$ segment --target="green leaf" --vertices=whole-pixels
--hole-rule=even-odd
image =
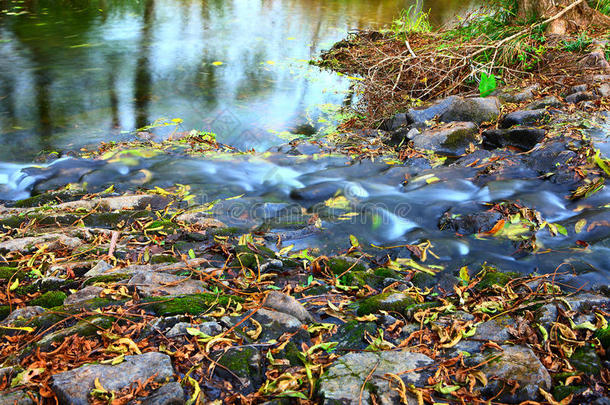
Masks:
[[[195,253],[193,249],[189,249],[188,254],[191,259],[195,259],[196,258]]]
[[[352,247],[356,247],[360,246],[358,239],[353,235],[349,235],[350,241]]]
[[[496,80],[495,76],[493,74],[489,75],[482,71],[481,75],[481,79],[479,85],[480,96],[485,97],[491,94],[497,87]]]

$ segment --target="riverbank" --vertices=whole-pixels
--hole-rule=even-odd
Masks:
[[[608,76],[602,67],[581,81],[573,76],[556,87],[530,82],[518,87],[503,86],[484,98],[467,91],[416,105],[392,105],[392,113],[344,123],[345,132],[295,141],[264,153],[240,152],[216,142],[212,134],[193,132],[163,143],[146,140],[104,145],[77,158],[63,159],[27,169],[22,181],[35,196],[4,205],[0,211],[2,269],[0,344],[2,403],[127,403],[167,404],[190,403],[488,403],[605,403],[609,396],[608,258],[610,235],[608,197]],[[212,179],[197,189],[193,180],[204,175]],[[359,46],[335,46],[337,53]],[[159,166],[173,176],[160,177]]]

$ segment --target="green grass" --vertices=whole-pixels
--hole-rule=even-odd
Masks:
[[[407,34],[417,32],[431,32],[431,25],[429,19],[429,13],[424,11],[417,11],[417,5],[412,5],[407,9],[403,9],[399,17],[393,21],[391,29],[395,36],[399,38],[404,39]]]
[[[572,52],[581,52],[585,50],[593,41],[588,37],[586,33],[582,33],[574,40],[566,41],[562,41],[562,48],[567,51]]]
[[[593,8],[606,15],[610,15],[610,0],[589,0],[589,5]]]

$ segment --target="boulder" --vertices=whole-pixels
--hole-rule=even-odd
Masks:
[[[478,143],[477,134],[478,136],[478,128],[473,122],[455,122],[442,125],[433,129],[424,130],[423,132],[414,134],[408,133],[413,136],[413,143],[416,148],[430,150],[440,153],[452,155],[459,155],[463,154],[470,143]]]
[[[550,96],[537,100],[536,100],[528,104],[526,107],[527,110],[531,110],[544,109],[548,107],[557,108],[562,105],[561,101],[555,96]]]
[[[455,95],[436,102],[433,104],[425,108],[415,109],[410,109],[405,115],[404,122],[409,124],[413,123],[417,124],[432,120],[440,116],[446,112],[456,103],[461,99]]]
[[[539,85],[535,84],[517,92],[505,91],[497,91],[491,94],[494,96],[496,96],[504,103],[519,103],[531,100],[534,96],[534,92],[539,89]]]
[[[173,369],[169,356],[156,352],[149,352],[141,355],[125,356],[124,361],[116,365],[109,365],[95,364],[87,365],[68,371],[56,374],[52,376],[50,385],[56,394],[60,403],[76,405],[88,405],[88,395],[94,387],[94,379],[99,379],[100,384],[109,391],[119,391],[133,383],[139,382],[143,383],[149,379],[159,383],[163,383],[173,379]]]
[[[293,316],[303,323],[313,322],[314,320],[310,313],[305,308],[301,303],[294,298],[277,291],[270,291],[267,296],[264,303],[264,307],[285,313]]]
[[[432,373],[424,367],[432,364],[433,360],[423,354],[402,350],[401,351],[367,352],[350,353],[339,358],[325,373],[320,379],[318,393],[323,400],[323,404],[359,404],[368,405],[373,403],[392,405],[401,402],[396,390],[390,387],[390,383],[385,375],[389,373],[399,375],[406,385],[424,386],[428,377]],[[417,404],[417,400],[408,395],[408,405]],[[421,368],[424,370],[413,371],[400,375],[400,373]],[[374,403],[371,399],[373,394],[377,397]],[[391,385],[396,387],[396,381]]]
[[[548,114],[546,109],[538,109],[536,110],[521,110],[512,112],[508,114],[503,117],[500,123],[500,128],[509,128],[515,125],[533,125],[545,118]]]
[[[445,112],[440,115],[439,120],[443,122],[473,122],[477,124],[494,121],[500,116],[500,103],[497,97],[486,97],[484,98],[476,97],[474,98],[459,98],[449,106]]]
[[[186,277],[174,275],[166,273],[150,271],[135,273],[127,284],[135,287],[141,297],[149,297],[163,295],[188,295],[202,293],[207,291],[203,282]]]
[[[541,398],[539,387],[550,392],[551,384],[551,377],[536,355],[530,348],[522,346],[509,346],[503,345],[501,353],[494,352],[489,358],[500,354],[499,358],[484,365],[481,369],[488,379],[488,384],[481,391],[488,398],[494,397],[497,402],[516,404],[526,401],[535,401]],[[518,385],[517,389],[513,390],[513,385],[507,384],[509,380],[515,381]]]
[[[544,138],[545,134],[545,130],[536,128],[524,127],[516,127],[518,128],[502,129],[493,129],[483,132],[483,143],[484,147],[492,149],[510,146],[518,148],[525,151],[530,150]]]
[[[180,383],[176,382],[170,382],[153,391],[148,397],[141,399],[138,403],[142,405],[180,405],[185,404],[184,391]]]
[[[581,91],[569,95],[565,97],[566,102],[576,104],[582,101],[585,101],[594,100],[598,98],[596,95],[591,92],[587,91]]]

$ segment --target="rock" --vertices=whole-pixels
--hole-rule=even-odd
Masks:
[[[509,128],[515,125],[533,125],[547,116],[548,116],[546,109],[537,109],[535,110],[521,110],[512,112],[508,114],[503,117],[500,123],[500,128]]]
[[[501,214],[495,211],[486,211],[469,214],[453,214],[450,210],[444,213],[439,222],[439,227],[442,231],[448,229],[463,235],[468,235],[491,230],[496,223],[502,218]]]
[[[170,382],[153,391],[149,396],[139,401],[138,404],[145,405],[181,405],[185,404],[184,391],[180,383],[176,382]]]
[[[388,380],[385,376],[387,373],[396,374],[409,370],[414,370],[432,364],[433,360],[423,354],[410,352],[406,350],[401,351],[369,352],[350,353],[341,357],[331,365],[320,379],[318,393],[323,399],[323,404],[361,404],[365,405],[372,404],[371,395],[374,394],[378,397],[375,403],[386,404],[392,404],[401,403],[396,391],[391,389]],[[431,372],[426,369],[400,375],[406,386],[412,384],[420,387],[424,385]],[[417,400],[410,396],[408,404],[417,404]],[[360,395],[363,387],[362,396]]]
[[[455,122],[442,125],[433,129],[424,130],[423,132],[414,134],[409,133],[412,137],[413,143],[416,148],[430,150],[441,153],[455,155],[459,155],[463,154],[470,143],[478,143],[477,134],[478,136],[478,128],[473,122]]]
[[[500,101],[495,97],[488,97],[484,98],[458,98],[455,102],[451,104],[445,112],[440,115],[439,120],[443,122],[454,122],[458,121],[463,122],[472,122],[479,124],[486,122],[494,121],[500,116]]]
[[[11,324],[18,320],[26,320],[26,321],[39,315],[46,311],[46,309],[40,306],[28,306],[23,308],[17,309],[12,312],[0,323],[4,325]]]
[[[90,336],[95,335],[98,331],[110,328],[114,322],[113,318],[102,316],[97,316],[78,322],[76,325],[58,330],[47,334],[35,344],[35,345],[43,350],[49,349],[53,343],[57,343],[62,341],[66,338],[73,335],[84,336]]]
[[[357,312],[359,316],[365,315],[383,310],[389,312],[396,312],[406,314],[408,308],[420,303],[409,294],[397,292],[387,292],[370,297],[369,297],[359,302]]]
[[[180,221],[195,225],[198,225],[204,228],[223,228],[227,226],[224,223],[214,218],[210,217],[209,213],[201,211],[196,211],[192,212],[187,212],[180,215],[175,218]]]
[[[223,367],[216,367],[215,372],[218,376],[225,380],[235,381],[237,375],[238,379],[235,388],[245,394],[251,393],[260,387],[263,382],[265,377],[262,365],[264,361],[260,351],[252,347],[245,347],[241,348],[230,348],[225,351],[219,352],[214,352],[210,355]]]
[[[498,359],[494,361],[486,363],[481,369],[488,379],[488,385],[482,389],[482,393],[487,397],[494,397],[495,401],[514,404],[529,400],[537,400],[542,397],[538,390],[541,388],[548,392],[551,387],[551,377],[546,369],[530,348],[522,346],[501,346],[503,350]],[[512,386],[505,383],[509,380],[515,380],[518,384],[518,388],[512,392]],[[493,356],[499,354],[494,352]]]
[[[588,85],[586,84],[582,84],[580,85],[576,85],[571,87],[568,94],[571,94],[569,95],[576,93],[583,92],[587,91],[588,87]]]
[[[504,129],[493,129],[483,132],[483,145],[487,148],[497,148],[509,146],[515,147],[525,151],[530,150],[545,137],[545,130],[536,128],[522,127],[516,127],[518,128]]]
[[[94,277],[98,276],[103,275],[108,271],[114,267],[112,266],[103,260],[100,260],[99,262],[88,271],[85,273],[84,277]]]
[[[539,90],[539,84],[535,84],[515,93],[504,91],[499,91],[492,93],[493,96],[497,96],[503,103],[519,103],[531,100],[534,96],[534,91]]]
[[[557,108],[562,105],[561,101],[555,96],[550,96],[537,100],[536,100],[527,105],[525,109],[530,110],[544,109],[548,107]]]
[[[580,312],[594,310],[607,310],[610,306],[610,298],[603,295],[585,292],[569,297],[567,297],[565,301],[567,301],[570,305],[572,310]]]
[[[206,292],[205,284],[198,280],[195,280],[188,277],[178,276],[160,272],[146,271],[148,272],[138,272],[126,283],[131,286],[135,286],[139,294],[143,297],[149,297],[163,295],[188,295]]]
[[[314,322],[314,319],[301,303],[294,298],[277,291],[270,291],[267,296],[264,303],[264,307],[272,309],[291,315],[304,323],[309,323]]]
[[[151,378],[156,382],[163,383],[169,380],[173,380],[173,370],[170,357],[164,354],[153,352],[140,355],[125,356],[124,361],[115,366],[97,364],[87,365],[68,371],[53,375],[51,379],[51,386],[61,403],[76,405],[87,405],[89,394],[94,387],[94,382],[97,377],[101,385],[109,391],[118,391],[138,381],[143,383]]]
[[[34,405],[35,403],[33,399],[25,392],[27,391],[20,390],[8,393],[0,392],[0,405]]]
[[[413,122],[411,118],[406,115],[408,114],[402,113],[398,113],[391,118],[387,119],[381,124],[380,129],[387,131],[393,131],[403,126],[409,125]]]
[[[598,92],[601,97],[610,97],[610,83],[603,83],[597,88]]]
[[[33,285],[35,285],[39,290],[46,291],[58,290],[70,281],[63,278],[51,276],[49,277],[45,277],[34,281]]]
[[[61,248],[65,248],[72,250],[81,245],[82,241],[77,238],[71,237],[61,234],[46,234],[33,237],[27,237],[16,239],[8,240],[0,243],[0,252],[5,253],[17,251],[23,253],[30,253],[37,249],[38,246],[42,244],[46,244],[48,250],[56,250]]]
[[[222,327],[219,323],[212,321],[204,322],[200,324],[196,324],[185,322],[180,322],[175,324],[165,335],[169,338],[171,338],[184,335],[188,335],[187,328],[192,328],[196,329],[209,336],[216,336],[222,332]]]
[[[105,289],[98,286],[89,286],[77,291],[66,298],[63,305],[73,305],[99,297],[100,293]]]
[[[595,376],[599,375],[602,368],[602,363],[594,348],[590,346],[585,346],[577,348],[569,359],[570,363],[575,369],[588,375]]]
[[[568,95],[570,96],[565,97],[566,102],[576,104],[582,101],[594,100],[597,99],[597,96],[591,92],[583,91],[579,92]]]
[[[450,97],[446,98],[439,101],[426,108],[420,109],[411,109],[405,114],[405,118],[406,122],[419,124],[420,123],[425,123],[426,121],[430,121],[440,116],[449,110],[452,105],[458,102],[459,97],[455,96]]]
[[[363,350],[371,344],[365,340],[365,332],[367,332],[373,337],[377,332],[378,326],[373,322],[362,322],[353,320],[342,325],[340,325],[332,339],[337,341],[336,350]]]
[[[257,341],[268,341],[273,339],[277,339],[284,333],[297,333],[290,339],[296,343],[299,343],[305,341],[309,341],[309,335],[303,327],[303,325],[298,319],[291,315],[281,312],[268,310],[261,308],[252,316],[253,319],[260,323],[263,329]]]
[[[143,210],[150,206],[152,210],[160,210],[165,208],[171,202],[170,198],[165,197],[158,195],[127,195],[123,196],[98,198],[87,200],[82,199],[64,203],[57,205],[55,209],[62,210],[73,210],[80,209],[91,210],[95,208],[96,210],[111,211],[136,210]]]

